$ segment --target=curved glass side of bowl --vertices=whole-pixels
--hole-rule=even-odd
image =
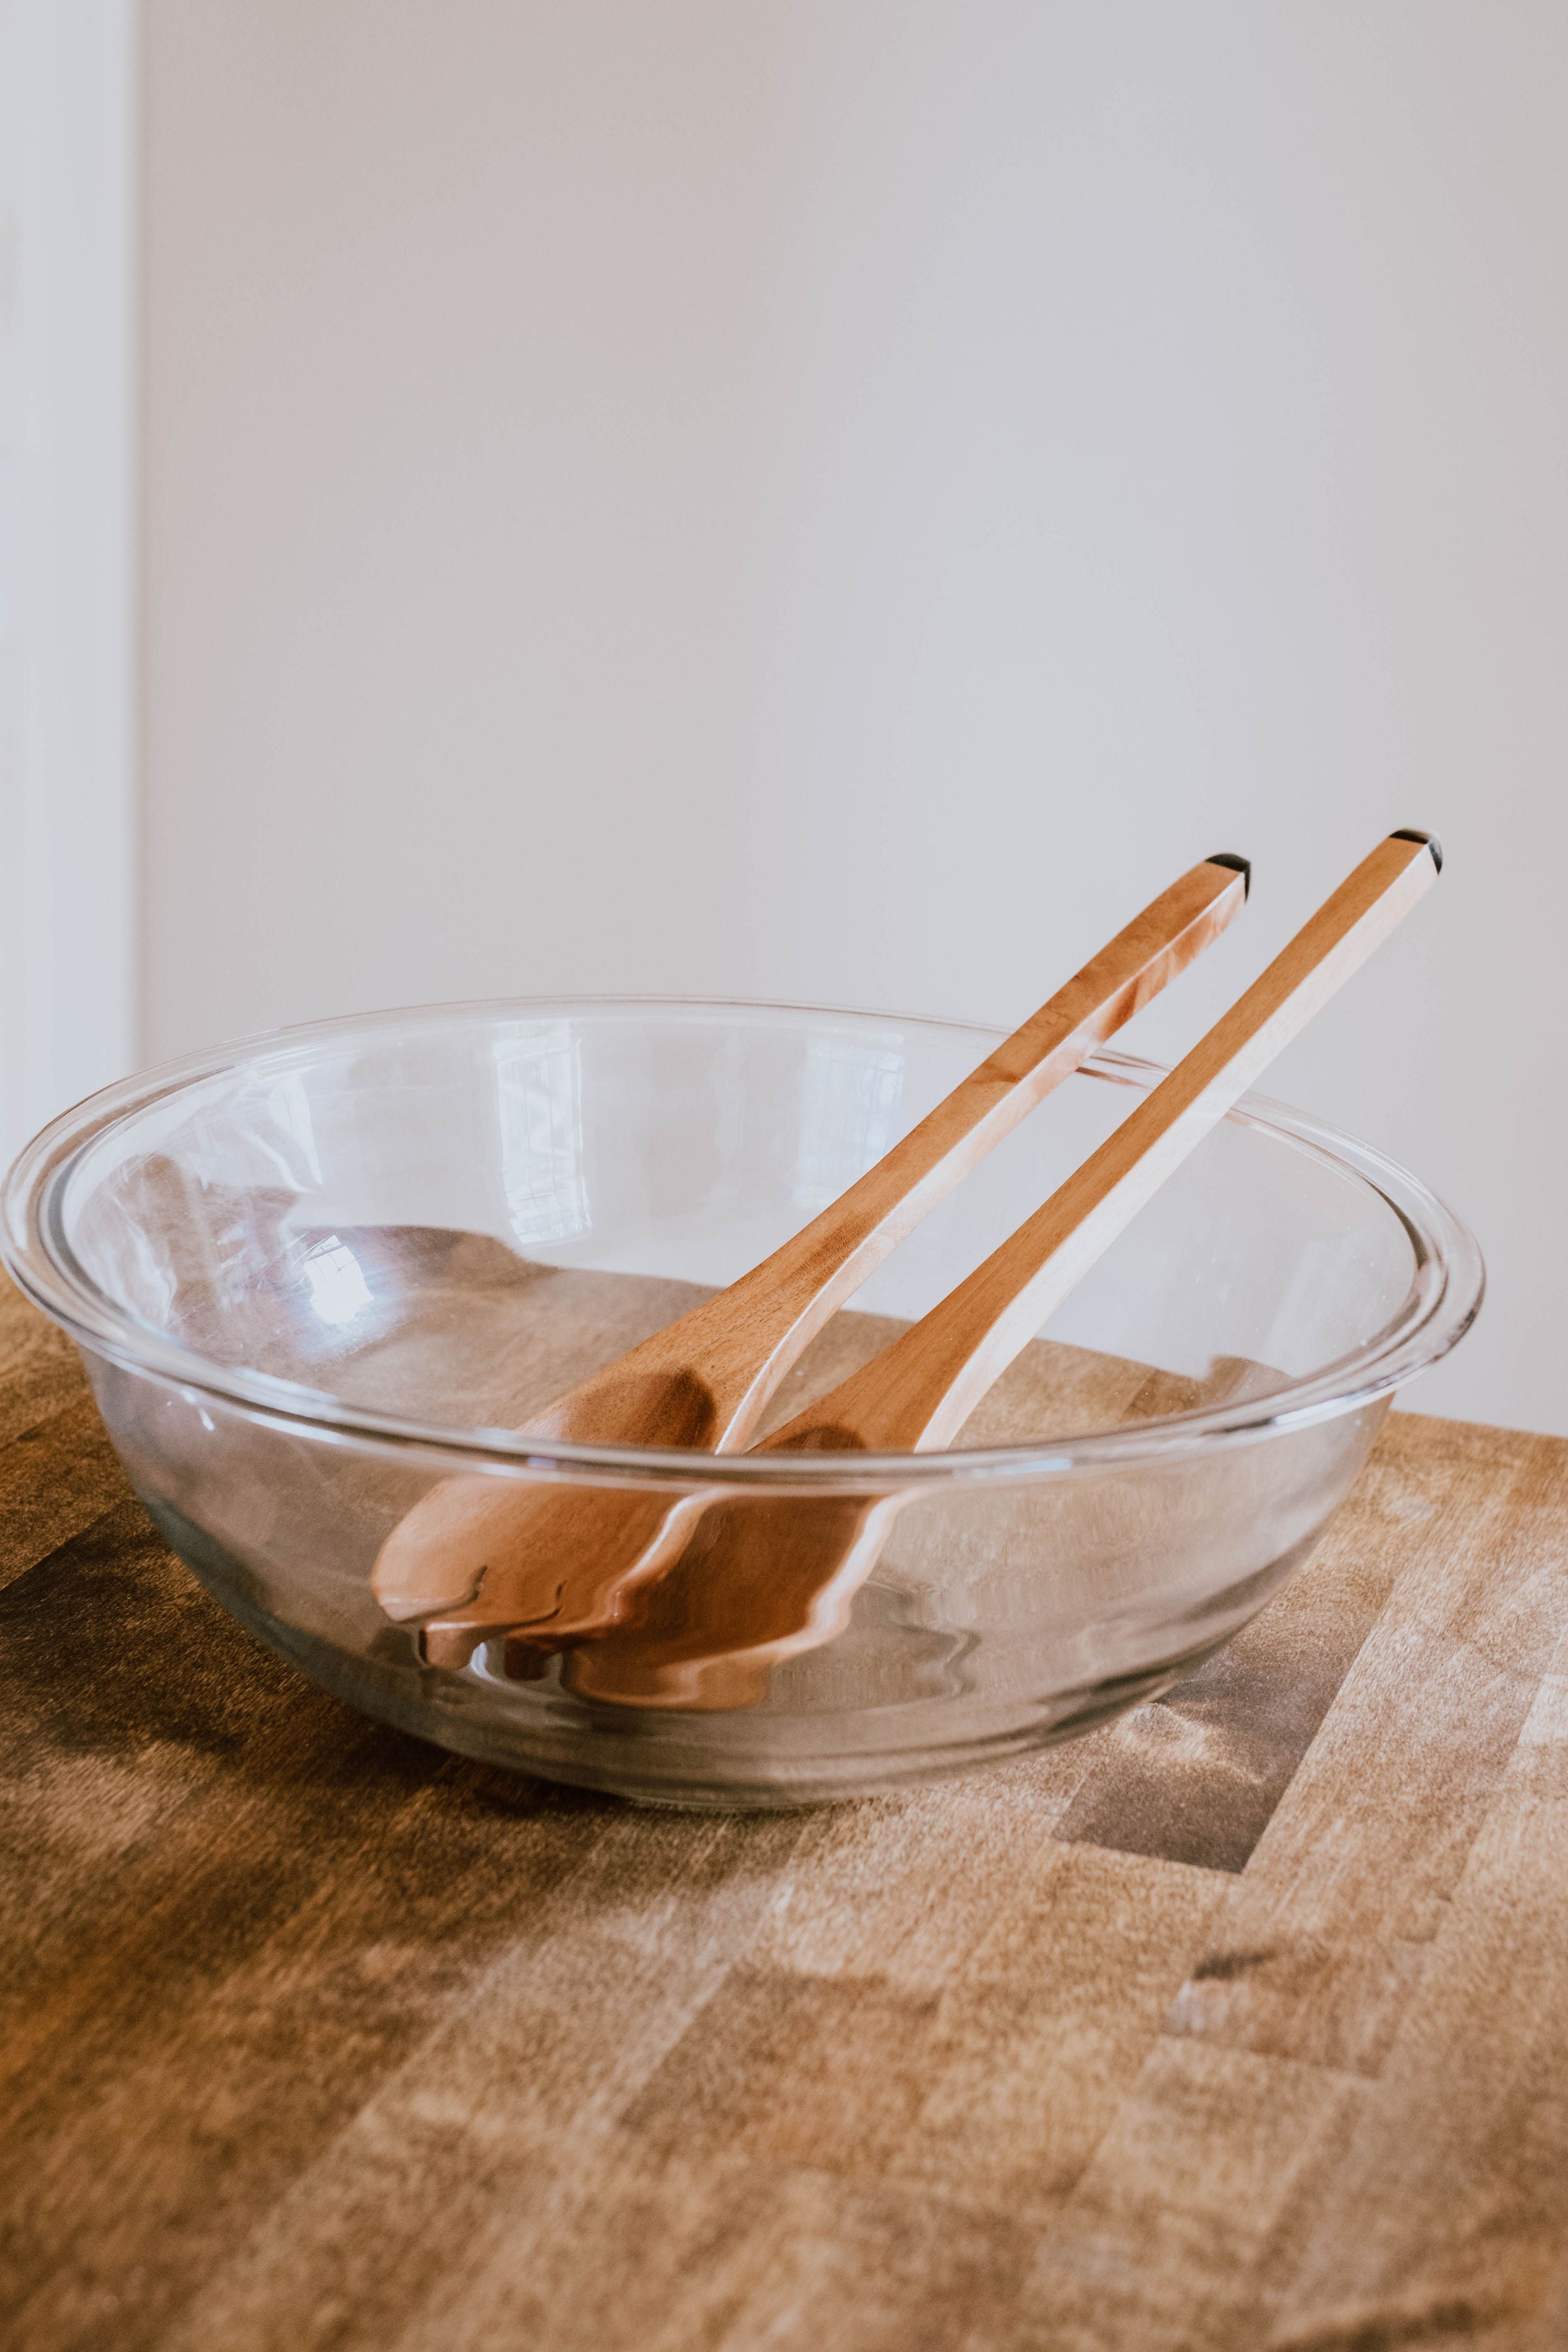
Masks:
[[[963,1025],[812,1008],[558,1001],[406,1013],[296,1031],[129,1083],[55,1123],[14,1169],[6,1192],[6,1258],[25,1287],[79,1340],[114,1444],[163,1533],[227,1609],[321,1682],[372,1712],[468,1753],[635,1796],[687,1803],[787,1803],[890,1787],[1059,1739],[1197,1671],[1304,1559],[1358,1473],[1394,1388],[1457,1341],[1479,1303],[1480,1261],[1461,1225],[1404,1171],[1310,1121],[1250,1101],[1215,1130],[1030,1344],[948,1453],[917,1457],[730,1457],[529,1442],[529,1417],[569,1386],[750,1266],[838,1194],[984,1054],[991,1034]],[[1110,1054],[1058,1090],[938,1208],[811,1344],[773,1400],[773,1423],[834,1383],[963,1277],[1111,1129],[1158,1070]],[[563,1512],[646,1561],[611,1620],[565,1638],[545,1612],[450,1639],[381,1604],[373,1571],[393,1532],[438,1488],[547,1553]]]

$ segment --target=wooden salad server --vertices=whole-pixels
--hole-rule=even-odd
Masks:
[[[747,1275],[578,1385],[529,1421],[529,1434],[572,1442],[734,1451],[745,1445],[774,1390],[815,1333],[915,1225],[1021,1118],[1222,932],[1245,903],[1250,871],[1247,860],[1222,854],[1194,865],[835,1202]],[[472,1475],[446,1479],[419,1501],[386,1538],[372,1574],[373,1592],[390,1617],[405,1620],[468,1604],[444,1641],[425,1644],[431,1663],[462,1663],[487,1629],[542,1619],[603,1624],[604,1599],[658,1541],[660,1558],[681,1541],[677,1506],[655,1492]]]
[[[1405,831],[1389,836],[1363,862],[1219,1022],[1031,1218],[941,1303],[860,1370],[769,1437],[756,1451],[923,1451],[950,1445],[979,1402],[1084,1274],[1266,1067],[1384,939],[1437,877],[1441,849],[1432,835]],[[566,1680],[581,1696],[645,1706],[721,1708],[754,1704],[766,1695],[768,1667],[845,1630],[853,1595],[869,1573],[909,1494],[747,1498],[733,1491],[709,1507],[679,1562],[646,1590],[631,1620],[571,1654]]]

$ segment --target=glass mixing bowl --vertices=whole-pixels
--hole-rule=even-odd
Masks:
[[[866,1794],[1006,1758],[1082,1729],[1161,1690],[1236,1633],[1306,1557],[1357,1475],[1395,1387],[1452,1348],[1478,1311],[1483,1275],[1473,1238],[1417,1181],[1366,1146],[1252,1097],[1221,1124],[1079,1286],[946,1452],[884,1456],[728,1454],[555,1443],[516,1433],[545,1402],[763,1257],[864,1171],[997,1042],[979,1026],[846,1011],[715,1002],[531,1000],[402,1012],[315,1024],[185,1060],[110,1088],[58,1119],[19,1158],[5,1192],[5,1260],[22,1289],[78,1342],[114,1444],[158,1527],[210,1591],[258,1637],[363,1709],[461,1752],[635,1798],[699,1805],[778,1804]],[[437,1483],[458,1476],[602,1499],[606,1491],[712,1508],[650,1601],[656,1627],[554,1652],[535,1632],[434,1647],[380,1606],[371,1575],[383,1543]],[[774,1401],[776,1424],[927,1309],[1033,1210],[1163,1073],[1106,1052],[1033,1113],[922,1224],[814,1342]],[[747,1650],[744,1596],[723,1581],[727,1540],[766,1560],[769,1527],[851,1523],[871,1496],[889,1504],[881,1551],[837,1615],[784,1653]]]

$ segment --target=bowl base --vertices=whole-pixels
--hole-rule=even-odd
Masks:
[[[215,1548],[165,1503],[146,1498],[160,1530],[208,1592],[255,1637],[333,1696],[405,1733],[478,1761],[655,1809],[712,1812],[790,1811],[876,1797],[994,1767],[1079,1736],[1155,1696],[1223,1645],[1212,1638],[1149,1666],[1006,1708],[1006,1721],[976,1722],[969,1736],[954,1739],[950,1719],[937,1746],[928,1707],[880,1707],[852,1716],[722,1717],[728,1738],[716,1738],[710,1715],[591,1706],[562,1691],[537,1686],[511,1695],[504,1716],[487,1708],[485,1685],[475,1676],[353,1654],[279,1618],[223,1571]],[[742,1744],[733,1737],[738,1720],[747,1727]]]

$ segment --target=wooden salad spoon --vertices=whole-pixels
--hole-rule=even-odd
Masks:
[[[1241,909],[1249,884],[1248,862],[1223,853],[1193,866],[837,1201],[752,1271],[531,1417],[528,1433],[569,1442],[736,1451],[748,1441],[776,1387],[816,1332],[914,1226],[1035,1106],[1210,943]],[[683,1522],[665,1492],[471,1475],[444,1480],[420,1500],[386,1538],[373,1570],[372,1589],[386,1614],[401,1621],[466,1604],[461,1634],[455,1624],[425,1651],[431,1663],[461,1664],[489,1629],[551,1618],[557,1631],[605,1622],[603,1597],[655,1549],[661,1559],[681,1548]]]
[[[924,1451],[950,1445],[977,1404],[1078,1281],[1279,1052],[1394,928],[1437,877],[1442,853],[1432,835],[1404,831],[1387,837],[1349,877],[1221,1020],[1030,1219],[942,1301],[857,1372],[766,1439],[757,1452]],[[674,1571],[646,1588],[634,1618],[613,1630],[571,1653],[566,1680],[580,1696],[647,1707],[731,1708],[765,1697],[769,1666],[834,1638],[847,1627],[852,1597],[869,1573],[910,1490],[889,1494],[750,1497],[732,1490],[710,1508]]]

